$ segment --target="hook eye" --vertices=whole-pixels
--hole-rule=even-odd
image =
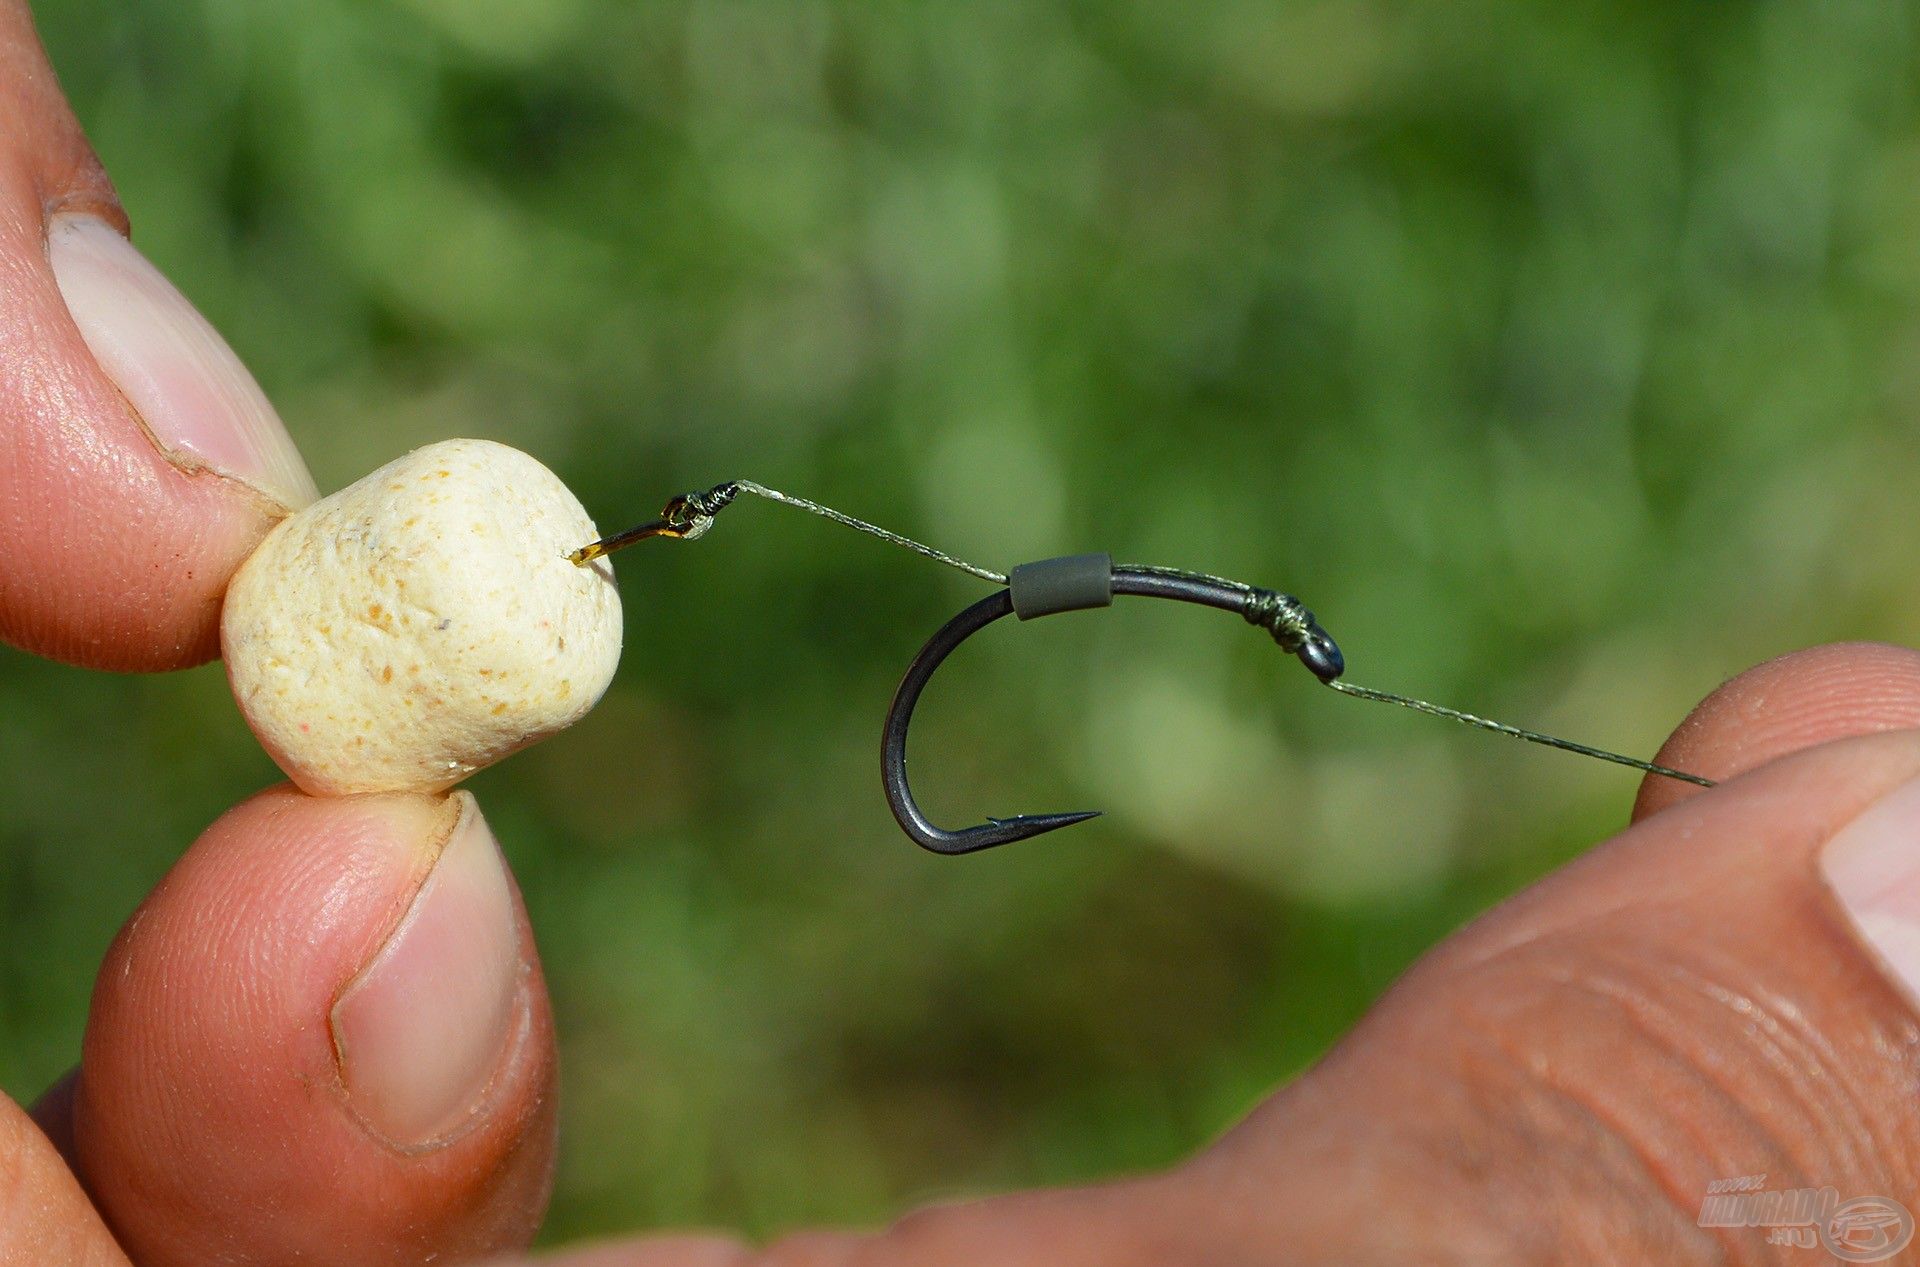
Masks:
[[[1301,645],[1295,654],[1300,661],[1324,683],[1331,683],[1343,674],[1345,668],[1343,652],[1326,632],[1315,625],[1307,632]]]

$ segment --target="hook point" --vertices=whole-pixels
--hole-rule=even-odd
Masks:
[[[1022,815],[1005,819],[989,819],[986,824],[954,831],[938,828],[917,813],[917,807],[905,809],[895,804],[896,816],[907,833],[918,845],[932,852],[949,856],[973,853],[1031,838],[1100,816],[1100,810],[1034,815]]]
[[[1022,834],[1009,839],[1023,839],[1102,816],[1102,811],[1077,811],[1039,815],[1020,815],[1005,819],[989,818],[988,824],[996,828],[1017,828]]]

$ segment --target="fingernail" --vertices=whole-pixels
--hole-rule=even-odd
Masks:
[[[122,235],[102,219],[84,214],[58,214],[49,221],[48,254],[61,295],[97,362],[128,401],[167,460],[187,470],[209,469],[244,483],[286,509],[298,509],[317,498],[314,482],[278,415],[233,351],[191,303]]]
[[[497,846],[473,798],[462,791],[460,817],[429,876],[395,931],[339,998],[330,1021],[349,1104],[371,1130],[397,1146],[413,1150],[452,1137],[481,1108],[517,1023],[520,974],[517,930],[507,874]]]
[[[1821,853],[1820,864],[1828,884],[1853,923],[1893,979],[1920,1005],[1920,779],[1915,779],[1876,801],[1832,838]]]

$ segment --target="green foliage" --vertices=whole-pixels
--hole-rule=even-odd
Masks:
[[[330,488],[417,444],[459,434],[503,439],[547,460],[610,529],[647,517],[671,493],[741,474],[830,502],[996,566],[1084,547],[1233,574],[1300,593],[1345,645],[1354,677],[1641,754],[1716,681],[1759,657],[1836,636],[1909,637],[1920,242],[1920,149],[1909,7],[1891,3],[1444,3],[617,3],[613,0],[201,0],[143,5],[46,0],[39,15],[55,62],[132,215],[137,239],[253,365]],[[1626,773],[1332,697],[1263,640],[1211,614],[1148,605],[999,632],[968,648],[923,709],[917,757],[931,808],[952,815],[1104,805],[1100,822],[1005,854],[949,863],[915,853],[887,819],[873,758],[892,680],[921,638],[978,588],[785,509],[743,503],[706,540],[622,555],[629,651],[613,695],[579,729],[476,780],[538,925],[563,1032],[565,1136],[554,1235],[658,1224],[880,1220],[916,1196],[1094,1176],[1182,1156],[1315,1056],[1434,937],[1616,826],[1632,789]],[[131,905],[207,820],[274,777],[225,696],[218,668],[153,680],[99,678],[5,654],[0,674],[0,1086],[28,1096],[73,1058],[95,960]]]

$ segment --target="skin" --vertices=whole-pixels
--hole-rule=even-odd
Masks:
[[[155,671],[201,663],[217,654],[217,616],[226,580],[276,518],[276,511],[254,494],[212,474],[183,474],[160,455],[113,383],[96,366],[55,285],[44,247],[46,218],[59,211],[90,212],[123,229],[127,221],[104,171],[82,135],[45,61],[24,5],[0,2],[0,178],[0,377],[7,425],[0,429],[0,552],[8,561],[0,577],[0,638],[34,653],[105,669]],[[47,597],[62,588],[69,592],[57,603]]]
[[[1793,654],[1737,677],[1692,712],[1659,755],[1663,763],[1730,780],[1711,792],[1655,778],[1643,785],[1628,829],[1444,942],[1413,968],[1339,1047],[1212,1146],[1171,1171],[1085,1189],[1025,1194],[916,1212],[879,1234],[804,1233],[758,1249],[718,1235],[656,1238],[563,1254],[574,1267],[1055,1267],[1320,1261],[1354,1264],[1639,1261],[1688,1264],[1808,1261],[1752,1231],[1707,1232],[1694,1224],[1708,1182],[1747,1173],[1920,1202],[1920,1019],[1852,932],[1816,868],[1820,846],[1865,805],[1920,771],[1920,653],[1883,645],[1842,645]],[[0,1264],[451,1262],[523,1249],[544,1212],[555,1145],[553,1032],[530,930],[516,905],[521,1024],[467,1130],[429,1149],[398,1149],[355,1119],[325,1034],[340,992],[425,884],[433,855],[415,844],[446,809],[429,797],[317,799],[280,787],[243,803],[208,829],[134,915],[103,963],[78,1069],[27,1112],[0,1098]],[[47,270],[43,227],[52,210],[82,205],[124,226],[111,189],[60,95],[21,4],[0,0],[0,533],[0,637],[20,648],[95,668],[162,670],[210,658],[224,581],[275,518],[255,493],[219,476],[169,466],[79,339]]]

